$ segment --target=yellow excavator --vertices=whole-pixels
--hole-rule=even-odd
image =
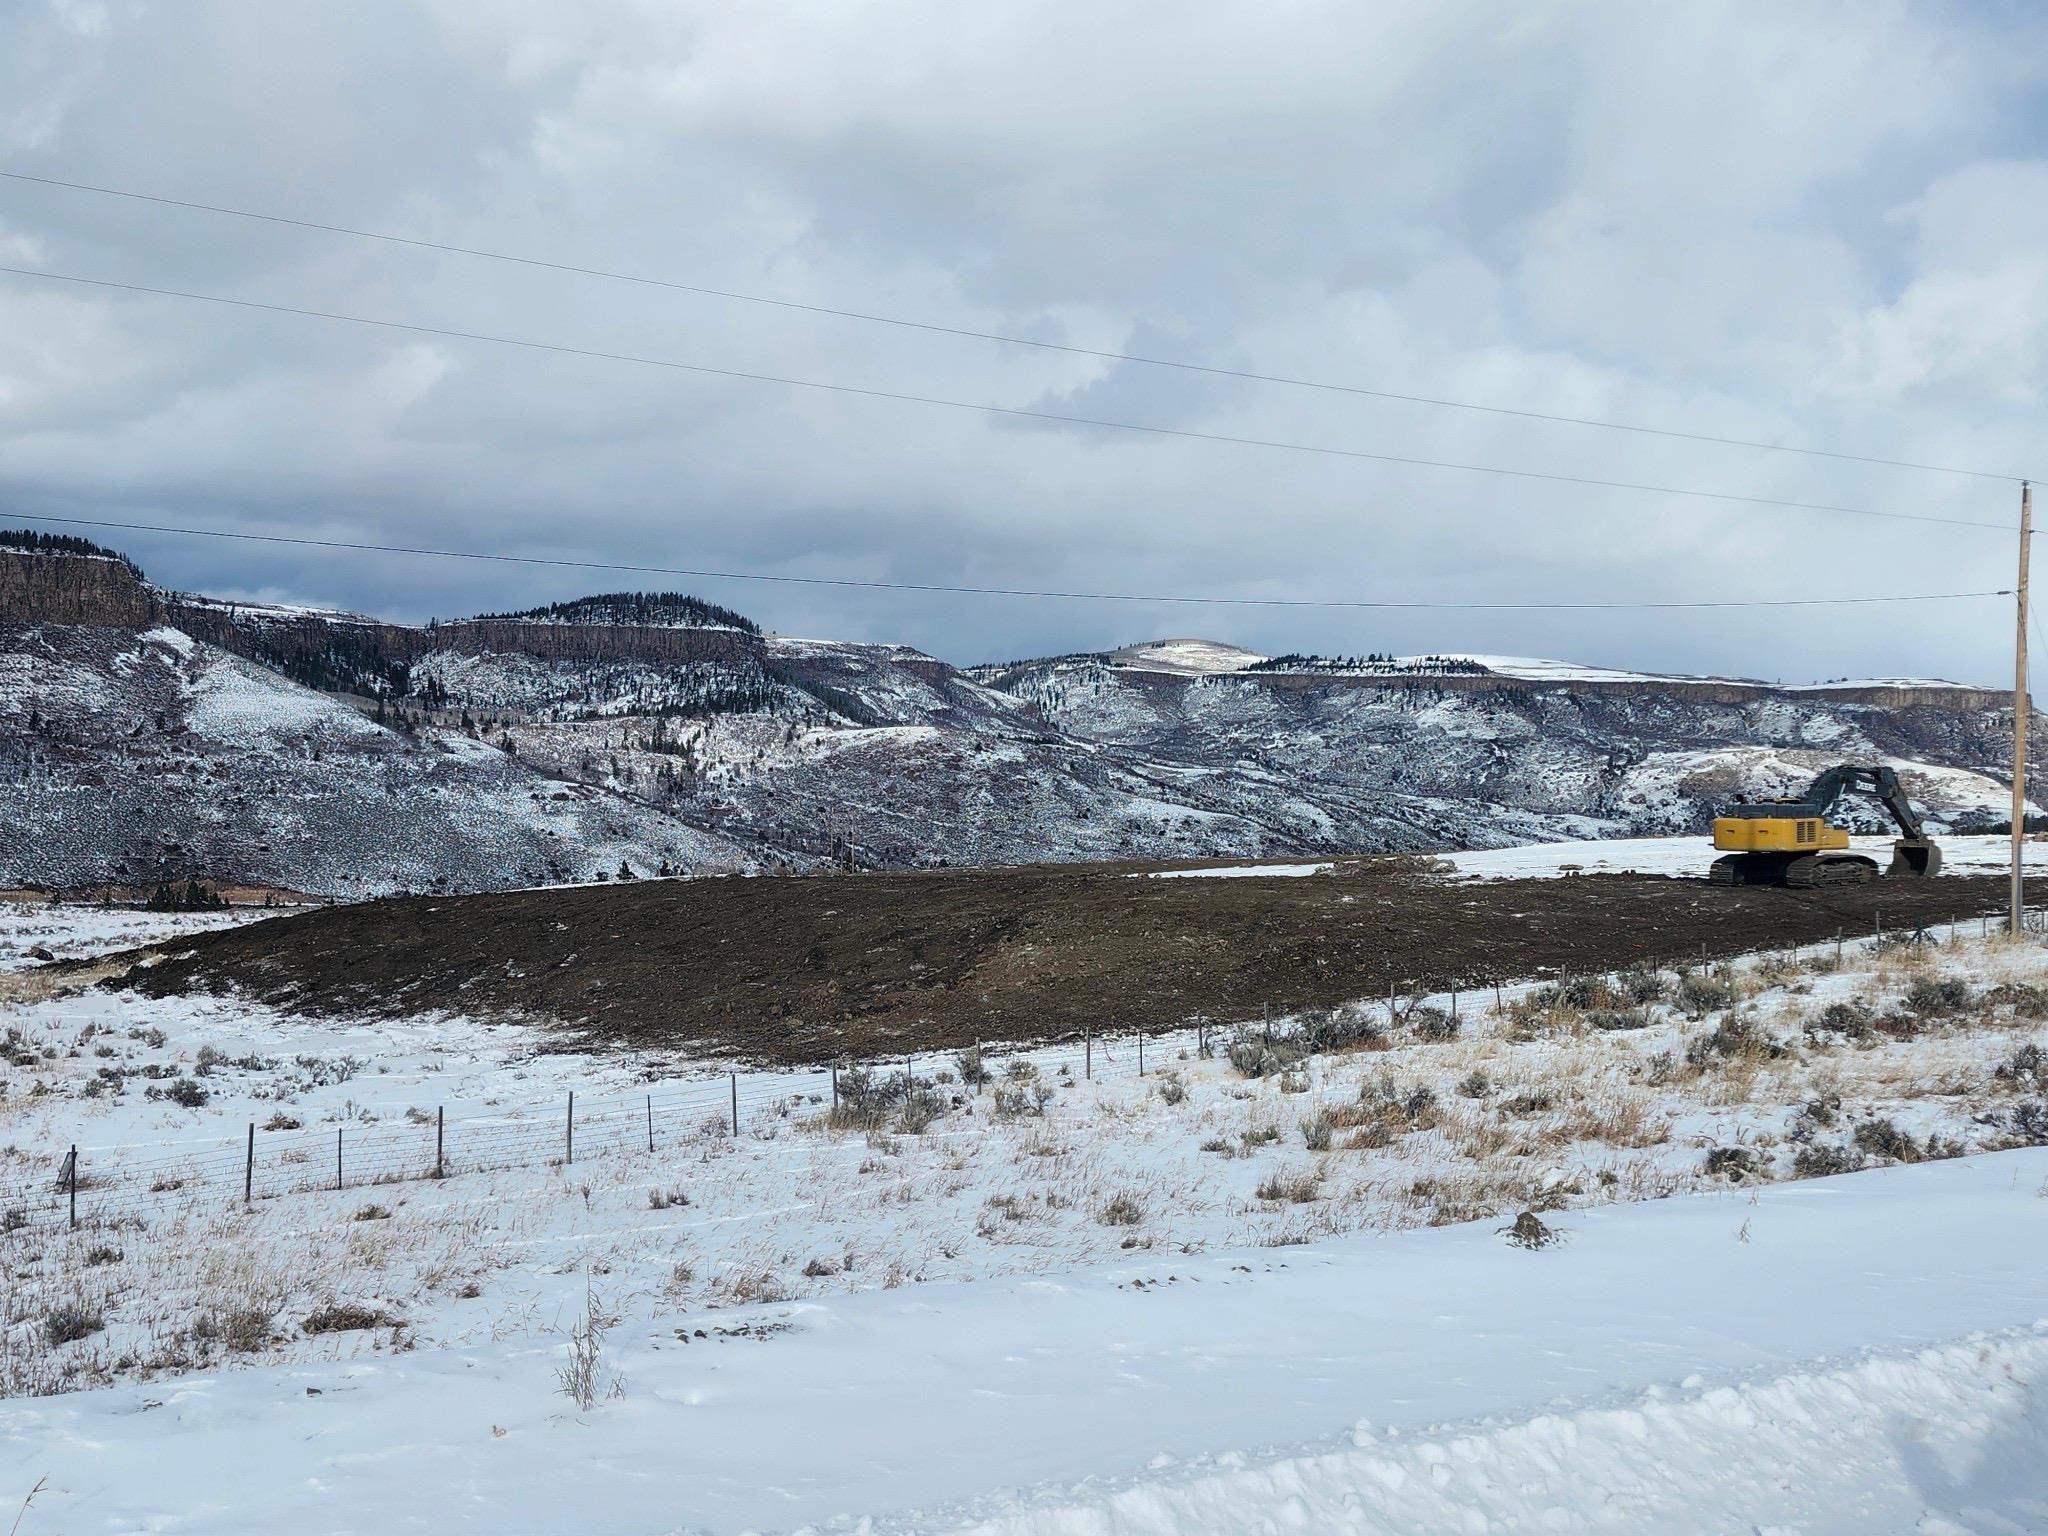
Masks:
[[[1881,873],[1875,859],[1847,852],[1851,840],[1847,829],[1830,824],[1825,818],[1844,792],[1857,787],[1870,789],[1901,830],[1886,875],[1896,878],[1932,877],[1941,870],[1941,850],[1929,837],[1901,787],[1893,768],[1846,763],[1820,773],[1797,802],[1742,802],[1723,808],[1713,821],[1713,844],[1724,853],[1710,867],[1709,877],[1715,884],[1807,887],[1869,882]]]

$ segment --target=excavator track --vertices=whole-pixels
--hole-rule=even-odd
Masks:
[[[1783,876],[1783,884],[1794,889],[1869,883],[1879,877],[1879,868],[1875,861],[1860,855],[1833,856],[1807,855],[1792,860],[1786,867]]]

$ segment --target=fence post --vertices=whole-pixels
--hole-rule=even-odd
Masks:
[[[1451,990],[1451,1017],[1454,1022],[1459,1018],[1459,989],[1454,986]]]
[[[737,1102],[737,1076],[735,1071],[730,1074],[731,1094],[731,1133],[734,1139],[738,1137],[739,1126]]]
[[[1272,1031],[1270,1011],[1270,1001],[1262,1003],[1262,1011],[1264,1042],[1269,1046],[1272,1041]]]
[[[1084,1029],[1084,1078],[1092,1080],[1092,1029]]]
[[[343,1188],[343,1127],[337,1125],[337,1143],[336,1186],[337,1192]]]
[[[832,1109],[835,1113],[839,1105],[839,1067],[837,1063],[832,1063],[830,1068],[831,1084],[831,1099]]]
[[[1145,1075],[1144,1058],[1144,1036],[1141,1028],[1138,1035],[1137,1052],[1137,1069],[1139,1077]]]
[[[1839,928],[1835,948],[1835,957],[1838,970],[1843,961],[1843,935]]]
[[[248,1125],[245,1159],[245,1205],[253,1203],[253,1150],[255,1127],[253,1122]]]
[[[654,1132],[654,1126],[651,1101],[651,1093],[648,1093],[646,1101],[647,1131],[648,1135],[648,1149],[651,1155],[655,1151]]]
[[[437,1180],[445,1177],[445,1107],[441,1106],[437,1108],[437,1118],[435,1177]]]
[[[573,1164],[574,1102],[574,1089],[568,1091],[566,1126],[566,1164]]]
[[[71,1144],[68,1162],[69,1225],[74,1230],[77,1225],[77,1214],[76,1210],[79,1175],[78,1168],[78,1154],[76,1144]]]

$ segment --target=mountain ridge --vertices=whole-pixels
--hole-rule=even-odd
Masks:
[[[118,553],[0,547],[0,762],[34,785],[0,839],[0,884],[71,886],[194,875],[336,894],[487,888],[633,873],[798,871],[835,863],[888,868],[1051,861],[1404,851],[1699,829],[1715,803],[1738,792],[1791,790],[1821,764],[1850,756],[1891,760],[1936,822],[1980,827],[2003,815],[2011,701],[1998,692],[1924,679],[1786,686],[1495,657],[1276,657],[1191,637],[966,669],[905,646],[782,637],[685,594],[604,594],[534,611],[410,625],[286,605],[242,605],[153,587]],[[215,707],[222,690],[243,700],[239,715]],[[112,710],[130,733],[110,736],[102,717]]]

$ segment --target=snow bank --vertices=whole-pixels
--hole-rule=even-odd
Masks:
[[[1315,863],[1276,863],[1148,872],[1147,877],[1177,879],[1186,878],[1301,877],[1315,875],[1332,869],[1335,865],[1330,862]]]
[[[1714,1532],[1789,1524],[1805,1532],[2041,1528],[2048,1338],[2041,1330],[2046,1149],[1555,1216],[1565,1241],[1537,1253],[1508,1247],[1492,1222],[1281,1248],[1139,1253],[1101,1270],[879,1290],[693,1316],[649,1293],[618,1296],[603,1361],[623,1389],[578,1411],[555,1380],[586,1280],[572,1272],[519,1320],[482,1318],[461,1347],[168,1379],[0,1406],[0,1479],[11,1488],[50,1478],[35,1514],[49,1529],[241,1532],[362,1530],[873,1531],[1028,1533],[1549,1529]]]

